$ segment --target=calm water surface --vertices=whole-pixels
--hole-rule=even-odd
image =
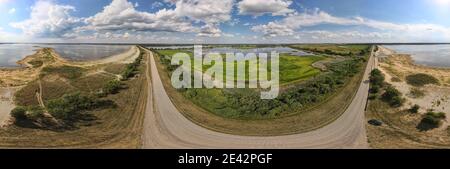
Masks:
[[[123,45],[54,45],[32,44],[0,44],[0,67],[16,67],[20,66],[16,64],[17,61],[22,59],[29,55],[33,54],[39,49],[45,47],[49,47],[54,48],[57,53],[62,57],[69,60],[80,61],[93,60],[100,59],[125,52],[131,48],[131,46]]]
[[[0,67],[18,67],[17,62],[16,64],[17,61],[22,59],[27,56],[35,53],[35,50],[40,49],[34,45],[26,44],[0,44]]]
[[[66,59],[77,61],[80,61],[93,60],[105,58],[110,56],[122,53],[130,49],[131,47],[132,46],[120,45],[48,45],[44,47],[50,47],[54,49],[60,56]]]
[[[416,64],[427,65],[425,66],[442,67],[450,67],[450,45],[388,45],[387,48],[394,50],[398,53],[407,54],[411,54],[412,59],[414,60]]]

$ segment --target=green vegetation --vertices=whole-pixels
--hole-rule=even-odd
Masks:
[[[427,112],[423,117],[421,121],[417,127],[419,129],[423,131],[424,131],[440,127],[442,123],[442,119],[443,121],[446,117],[445,113],[441,112],[437,113],[435,112]]]
[[[288,55],[290,54],[280,54],[279,73],[280,71],[280,84],[289,84],[291,83],[309,79],[321,73],[321,71],[313,67],[312,64],[319,61],[326,59],[325,57],[321,56],[301,56],[303,57]],[[194,60],[193,55],[191,51],[183,50],[157,50],[156,52],[161,56],[160,60],[162,64],[166,65],[167,69],[171,72],[180,66],[175,65],[171,65],[171,57],[177,53],[186,53],[192,58],[191,61],[192,63]],[[196,65],[191,65],[194,70],[198,70],[204,72],[213,65],[204,65],[200,68],[194,66]],[[246,64],[246,69],[248,69],[248,64]],[[235,73],[234,78],[238,77]],[[233,64],[237,65],[238,63],[236,62]],[[246,76],[247,81],[249,76]],[[267,71],[270,73],[270,70]]]
[[[400,90],[399,92],[395,87],[389,86],[385,89],[385,91],[382,95],[382,100],[388,103],[393,107],[401,107],[403,105],[404,101],[404,100],[401,96]]]
[[[380,70],[376,69],[375,69],[371,71],[369,79],[371,84],[370,87],[371,94],[372,93],[378,93],[383,86],[384,86],[384,82],[385,78],[383,74],[382,74]]]
[[[114,94],[118,93],[118,92],[122,87],[123,84],[120,81],[116,80],[111,80],[113,81],[109,81],[103,89],[103,92],[107,94]]]
[[[369,53],[370,51],[370,46],[368,45],[335,45],[329,44],[331,45],[323,44],[317,44],[313,45],[293,45],[290,47],[310,52],[324,54],[333,55],[350,56],[354,56],[358,55],[363,56]]]
[[[353,57],[337,63],[332,63],[328,65],[330,71],[322,73],[316,69],[312,68],[310,64],[325,58],[320,56],[313,56],[301,57],[282,54],[280,57],[280,82],[285,83],[292,82],[301,79],[303,80],[301,84],[297,84],[290,87],[281,93],[278,98],[271,100],[261,100],[259,91],[248,89],[185,89],[179,90],[184,96],[202,108],[208,111],[225,118],[246,119],[264,119],[280,117],[295,114],[303,111],[325,101],[335,92],[344,85],[346,81],[361,71],[361,68],[365,61],[365,58]],[[165,66],[169,73],[178,67],[170,65],[170,57],[174,54],[183,51],[179,50],[159,50],[155,53],[158,53],[161,63]]]
[[[418,112],[420,108],[420,106],[416,104],[412,106],[409,110],[409,112],[414,113],[418,113]]]
[[[421,87],[428,84],[439,84],[439,80],[432,76],[427,74],[419,73],[420,74],[415,74],[407,76],[406,79],[407,83],[413,86],[420,87]]]
[[[292,56],[285,54],[281,54],[280,57],[280,63],[279,67],[280,75],[280,84],[285,84],[297,81],[302,80],[308,79],[317,75],[321,73],[321,71],[313,67],[312,68],[312,64],[318,61],[325,59],[324,57],[318,56],[306,56],[300,57],[296,56]]]
[[[82,111],[83,112],[90,110],[96,109],[107,106],[110,106],[111,102],[109,101],[101,101],[91,96],[86,96],[82,95],[79,93],[71,93],[73,94],[68,94],[63,96],[63,97],[58,99],[50,100],[47,105],[47,109],[50,114],[57,119],[66,120],[75,120],[80,117]]]
[[[83,75],[84,69],[79,67],[69,66],[65,65],[63,66],[59,66],[57,67],[51,66],[43,68],[42,72],[41,73],[42,75],[40,76],[44,76],[50,74],[56,74],[60,76],[61,77],[72,80],[80,77]]]
[[[138,55],[138,59],[137,57],[134,62],[127,65],[125,70],[122,73],[122,80],[126,80],[135,76],[139,66],[140,65],[143,58],[143,53],[141,52],[139,56]]]
[[[15,118],[17,122],[18,121],[21,121],[26,119],[27,118],[26,113],[26,109],[23,107],[19,107],[21,106],[14,108],[11,112],[11,116]]]

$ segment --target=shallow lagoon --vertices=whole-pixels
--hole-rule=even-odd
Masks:
[[[34,44],[0,44],[0,67],[19,67],[16,62],[26,57],[26,56],[34,54],[37,50],[43,47],[49,47],[54,48],[57,53],[62,57],[69,60],[80,61],[93,60],[105,58],[114,55],[125,52],[125,51],[129,50],[131,46],[125,45],[56,45]]]
[[[450,67],[450,45],[387,45],[386,47],[390,49],[394,50],[398,53],[406,54],[410,54],[415,63],[422,65],[437,67]]]
[[[36,50],[40,48],[33,46],[35,45],[27,44],[0,44],[0,67],[18,67],[17,62],[16,64],[17,61],[22,59],[27,56],[35,53],[35,49]]]
[[[62,57],[66,59],[77,61],[83,61],[100,59],[125,52],[131,48],[131,46],[123,45],[43,45],[43,46],[52,48]]]

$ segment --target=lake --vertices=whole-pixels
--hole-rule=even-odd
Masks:
[[[450,67],[450,45],[387,45],[384,47],[394,50],[398,53],[406,54],[410,54],[412,58],[415,62],[417,64],[428,66],[439,67]]]
[[[95,60],[105,58],[114,55],[122,53],[130,49],[132,47],[128,45],[56,45],[34,44],[0,44],[0,67],[19,67],[16,63],[18,61],[29,55],[33,54],[39,49],[43,47],[50,47],[54,49],[60,56],[66,59],[76,61],[80,61]]]
[[[41,45],[44,47],[49,47],[55,49],[56,52],[62,57],[69,60],[76,61],[82,61],[95,60],[104,58],[125,52],[131,48],[131,46],[125,45]]]
[[[22,59],[27,56],[35,53],[35,50],[40,49],[30,44],[0,44],[0,67],[16,67],[20,66],[16,64],[17,61]]]

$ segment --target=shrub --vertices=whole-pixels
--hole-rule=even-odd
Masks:
[[[370,100],[374,100],[378,98],[379,97],[375,94],[369,94],[368,99]]]
[[[369,79],[371,84],[374,86],[377,86],[382,87],[385,79],[384,75],[382,74],[380,70],[376,69],[375,69],[371,71]]]
[[[389,103],[392,107],[398,107],[402,106],[402,105],[404,101],[401,97],[401,93],[398,90],[391,86],[390,86],[385,89],[385,93],[382,96],[382,100]]]
[[[408,110],[412,113],[418,113],[418,112],[420,108],[420,106],[416,104],[414,105]]]
[[[80,112],[87,110],[96,108],[96,102],[93,98],[86,96],[84,96],[79,93],[74,93],[72,94],[64,95],[62,98],[50,100],[47,105],[48,112],[57,119],[68,120],[78,116]]]
[[[136,58],[134,62],[127,65],[126,69],[122,72],[122,79],[125,80],[126,80],[134,76],[135,76],[136,73],[134,73],[138,70],[138,66],[140,65],[143,58],[143,53],[141,53],[138,58]]]
[[[440,82],[436,78],[432,76],[427,74],[420,73],[418,74],[410,75],[406,77],[406,79],[407,83],[413,86],[421,87],[428,84],[437,84]]]
[[[26,113],[26,109],[23,107],[18,107],[14,108],[11,112],[11,116],[15,118],[15,119],[20,121],[21,120],[26,120],[27,118]]]
[[[112,80],[110,81],[105,85],[103,89],[103,93],[108,94],[114,94],[118,93],[118,92],[121,88],[122,87],[122,83],[120,81],[116,80]]]
[[[380,86],[376,85],[372,85],[370,88],[370,92],[373,93],[378,93],[380,89]]]
[[[423,118],[419,124],[418,128],[422,130],[429,130],[434,128],[438,128],[440,126],[442,122],[441,121],[446,118],[446,117],[445,113],[441,112],[439,113],[431,112],[427,112],[429,113],[425,114]]]

